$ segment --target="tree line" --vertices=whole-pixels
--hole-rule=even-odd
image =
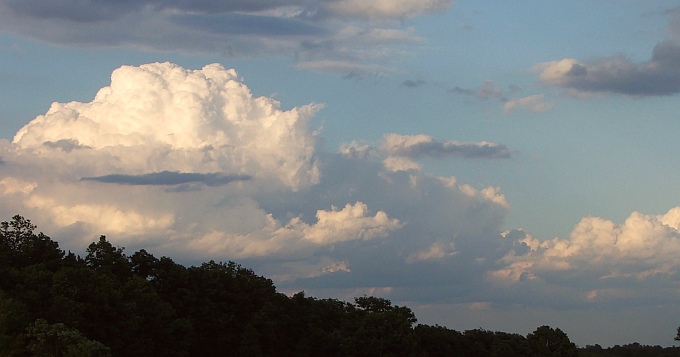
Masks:
[[[417,324],[416,316],[408,307],[394,305],[387,299],[369,296],[358,297],[351,303],[334,299],[316,299],[301,292],[291,296],[277,292],[273,282],[236,263],[210,261],[197,266],[185,267],[164,256],[159,259],[143,249],[127,256],[123,248],[114,246],[103,236],[88,246],[84,258],[60,249],[58,243],[42,233],[35,233],[36,227],[29,220],[17,215],[9,221],[0,223],[0,356],[293,356],[578,356],[582,352],[594,357],[604,350],[579,350],[559,328],[542,326],[526,336],[478,329],[461,332],[436,325]]]

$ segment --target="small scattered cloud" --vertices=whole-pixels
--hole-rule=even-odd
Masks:
[[[501,101],[505,101],[506,99],[502,89],[495,83],[491,80],[487,80],[479,87],[474,89],[464,88],[457,86],[447,91],[455,94],[469,96],[473,96],[480,100],[493,99],[497,99]]]
[[[542,112],[551,109],[553,105],[545,101],[544,94],[538,94],[536,95],[531,95],[526,97],[513,99],[508,100],[503,106],[503,109],[506,114],[512,113],[518,110],[525,110],[531,112]]]
[[[502,89],[496,85],[493,81],[487,80],[476,92],[477,98],[482,99],[497,99],[503,101],[505,100]]]
[[[438,141],[426,134],[410,135],[403,135],[392,133],[384,135],[382,142],[375,146],[357,143],[356,141],[344,144],[340,147],[340,151],[343,156],[354,159],[369,159],[374,158],[381,159],[385,168],[392,172],[421,170],[421,165],[415,160],[423,158],[443,159],[450,157],[458,157],[468,159],[506,159],[511,157],[511,150],[505,145],[488,142],[474,142]]]
[[[475,30],[475,27],[471,25],[465,24],[466,25],[461,25],[460,28],[461,29],[465,31],[471,32]]]
[[[416,88],[425,84],[426,82],[423,80],[419,80],[406,80],[402,82],[401,86],[409,88]]]
[[[413,135],[386,134],[381,149],[390,155],[415,158],[424,157],[441,158],[449,156],[455,156],[467,158],[509,158],[511,153],[508,147],[504,145],[488,142],[468,142],[446,141],[435,141],[433,137],[424,134]]]
[[[467,89],[457,86],[453,88],[448,90],[448,92],[454,93],[457,94],[470,96],[474,95],[475,91],[471,89]]]
[[[545,101],[545,94],[539,94],[516,98],[515,96],[523,89],[515,85],[509,85],[507,91],[504,90],[491,80],[487,80],[479,87],[475,89],[466,89],[457,86],[447,91],[455,94],[473,97],[483,101],[484,100],[493,99],[497,100],[503,104],[503,112],[507,115],[520,109],[532,112],[541,112],[551,109],[553,105]]]
[[[345,61],[308,61],[295,64],[295,68],[306,70],[319,73],[342,74],[344,79],[360,78],[368,76],[381,76],[394,71],[392,68],[385,67],[377,65],[366,65]]]

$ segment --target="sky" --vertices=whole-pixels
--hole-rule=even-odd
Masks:
[[[421,323],[442,325],[458,330],[480,328],[525,334],[544,324],[563,329],[578,346],[633,343],[671,345],[680,321],[680,168],[676,157],[680,125],[680,3],[676,1],[596,0],[487,1],[453,0],[282,0],[186,1],[0,0],[0,218],[21,214],[66,249],[79,252],[102,234],[129,253],[142,249],[190,265],[209,260],[235,261],[273,280],[280,292],[352,300],[354,296],[375,295],[412,308]]]

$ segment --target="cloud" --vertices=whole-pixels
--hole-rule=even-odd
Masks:
[[[678,298],[676,278],[680,270],[680,207],[657,216],[634,213],[621,225],[599,217],[583,217],[568,238],[539,239],[522,230],[503,227],[510,204],[497,186],[475,187],[455,178],[428,174],[417,161],[423,158],[505,159],[512,156],[510,149],[500,143],[435,140],[432,136],[388,134],[376,145],[353,142],[342,146],[339,153],[323,152],[317,142],[318,131],[309,122],[321,105],[314,104],[283,110],[275,99],[254,96],[235,71],[213,64],[194,71],[165,62],[133,67],[124,66],[113,72],[110,86],[102,88],[91,102],[56,103],[17,132],[13,142],[0,139],[0,155],[4,163],[0,172],[0,214],[8,218],[20,212],[60,242],[63,248],[79,252],[100,234],[106,234],[114,244],[127,247],[128,251],[144,248],[155,254],[172,256],[184,263],[234,259],[275,280],[282,291],[304,290],[316,296],[330,296],[351,299],[354,294],[377,292],[396,301],[409,301],[415,304],[450,303],[469,305],[483,302],[491,309],[506,306],[565,308],[580,306],[636,306],[661,303]]]
[[[481,99],[496,99],[503,100],[505,99],[503,93],[502,89],[497,86],[493,81],[488,80],[476,91],[476,96]]]
[[[388,1],[380,0],[316,0],[308,1],[292,0],[222,1],[212,0],[195,2],[146,0],[134,1],[92,1],[58,0],[49,2],[35,1],[0,0],[0,31],[13,33],[51,43],[70,46],[127,47],[155,51],[174,51],[184,53],[210,53],[229,57],[288,56],[300,62],[343,61],[359,66],[389,66],[390,59],[403,53],[408,44],[422,40],[412,27],[406,27],[401,19],[448,10],[451,6],[452,0],[415,1],[411,0]]]
[[[426,83],[425,81],[421,80],[405,80],[401,85],[408,88],[415,88],[420,86]]]
[[[680,93],[680,24],[680,15],[673,14],[670,23],[667,38],[655,46],[650,59],[644,62],[634,62],[623,55],[586,61],[581,61],[571,58],[541,63],[534,66],[533,70],[539,73],[539,79],[545,85],[563,88],[575,95],[584,95],[596,93],[608,93],[635,96],[665,96]]]
[[[449,157],[460,157],[468,159],[478,159],[483,158],[490,159],[511,158],[511,151],[507,146],[489,142],[474,142],[436,141],[433,137],[424,134],[414,135],[402,135],[393,133],[384,135],[382,142],[376,146],[361,144],[355,141],[343,144],[339,149],[343,156],[355,159],[381,159],[384,167],[392,172],[413,170],[420,171],[422,166],[414,160],[425,158],[441,159]]]
[[[511,158],[511,150],[505,145],[488,142],[435,141],[433,137],[424,134],[414,135],[403,135],[392,133],[385,134],[382,142],[376,146],[372,146],[365,144],[360,144],[355,141],[341,145],[340,151],[345,157],[366,159],[373,158],[380,158],[385,168],[391,171],[398,171],[421,170],[421,165],[414,160],[422,158],[429,158],[442,159],[448,157],[460,157],[468,159],[478,159],[482,158],[491,159]]]
[[[90,147],[81,145],[77,140],[69,139],[61,139],[55,142],[51,141],[47,141],[43,143],[43,145],[54,149],[60,149],[66,152],[69,152],[76,149],[88,148]]]
[[[153,253],[172,256],[185,263],[235,259],[265,275],[278,277],[282,289],[347,289],[344,293],[376,291],[412,298],[425,288],[441,289],[446,299],[456,299],[462,295],[454,288],[458,284],[482,285],[488,270],[509,251],[501,242],[501,227],[509,205],[497,187],[472,187],[453,178],[431,175],[414,166],[404,172],[384,163],[388,158],[405,163],[423,157],[504,157],[507,148],[493,144],[437,141],[427,136],[388,135],[378,146],[348,145],[341,154],[320,151],[317,141],[318,131],[309,122],[321,105],[312,104],[285,110],[273,98],[255,97],[234,70],[211,64],[195,71],[167,63],[153,63],[137,67],[123,66],[112,73],[110,85],[101,89],[91,102],[56,103],[17,132],[12,143],[0,140],[0,155],[5,163],[0,171],[0,213],[7,218],[20,212],[61,243],[63,248],[79,251],[100,234],[106,234],[114,244],[127,247],[128,251],[144,248]],[[415,271],[432,274],[425,282]],[[427,294],[418,299],[433,299]]]
[[[416,158],[421,157],[427,157],[440,158],[450,156],[457,156],[467,158],[509,158],[511,154],[507,146],[488,142],[471,142],[443,141],[436,141],[430,136],[422,134],[418,135],[410,135],[386,134],[381,149],[391,155],[396,156]]]
[[[539,94],[518,98],[509,98],[499,86],[492,81],[488,80],[477,89],[466,89],[457,86],[447,91],[455,94],[469,96],[473,96],[480,100],[495,99],[503,103],[503,110],[506,115],[520,109],[532,112],[540,112],[548,110],[552,108],[552,104],[544,102],[545,94]],[[511,95],[515,95],[522,89],[514,85],[509,85],[508,91]]]
[[[474,95],[475,91],[474,90],[462,88],[458,86],[448,90],[449,92],[457,94],[465,95],[469,96]]]
[[[544,102],[544,94],[538,94],[521,98],[511,99],[506,102],[503,107],[504,112],[508,114],[520,109],[523,109],[530,112],[540,112],[548,110],[552,108],[552,104]]]
[[[113,174],[95,177],[84,177],[80,180],[87,181],[92,181],[104,183],[109,183],[127,185],[176,185],[192,183],[201,183],[210,186],[219,186],[238,181],[247,181],[253,178],[247,175],[227,175],[219,173],[185,173],[165,171],[158,172],[139,175],[131,175]]]
[[[308,122],[320,106],[312,104],[286,111],[280,110],[280,103],[265,97],[254,98],[248,88],[240,81],[236,72],[215,64],[193,71],[168,63],[156,63],[135,67],[125,66],[113,71],[110,86],[101,89],[91,103],[54,103],[46,114],[37,117],[15,135],[13,144],[20,148],[33,151],[41,158],[67,160],[81,167],[91,163],[91,172],[80,177],[100,177],[115,172],[119,179],[156,172],[168,171],[203,174],[229,172],[273,185],[284,185],[296,189],[318,181],[318,170],[314,161],[315,136],[308,128]],[[179,174],[166,173],[148,179],[174,175],[174,179],[180,179]],[[202,180],[224,180],[218,177],[202,176]],[[103,157],[97,162],[92,162],[95,155]]]
[[[501,88],[491,80],[486,80],[481,86],[475,89],[468,89],[457,86],[453,88],[448,90],[449,92],[461,95],[470,96],[474,96],[478,99],[482,100],[491,99],[497,99],[501,101],[507,100]]]
[[[399,0],[393,1],[377,0],[373,1],[353,0],[340,0],[329,2],[328,8],[338,15],[356,18],[378,19],[393,18],[403,18],[416,16],[424,13],[442,11],[451,7],[452,2],[445,0],[427,0],[423,1],[413,0]]]
[[[504,266],[489,275],[494,279],[510,283],[514,287],[537,293],[544,298],[550,295],[568,292],[568,296],[560,297],[571,305],[585,305],[596,306],[600,304],[610,305],[615,302],[620,306],[639,306],[648,303],[658,303],[677,299],[677,276],[680,271],[680,207],[676,207],[661,215],[646,215],[635,211],[621,224],[598,217],[585,217],[575,226],[568,239],[556,238],[544,241],[539,240],[526,233],[517,231],[508,233],[508,237],[514,240],[515,248],[498,262]],[[658,289],[664,285],[669,289]],[[568,291],[565,286],[573,287]]]
[[[384,75],[393,71],[392,69],[377,65],[365,65],[357,63],[345,61],[325,61],[310,61],[300,62],[295,64],[295,68],[307,70],[319,73],[324,73],[343,74],[345,79],[369,76],[369,75],[380,76]]]

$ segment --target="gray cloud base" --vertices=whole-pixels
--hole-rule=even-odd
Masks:
[[[676,12],[672,12],[667,38],[654,47],[650,60],[639,63],[634,62],[624,56],[618,56],[581,62],[574,59],[567,59],[539,64],[535,68],[540,74],[541,82],[547,85],[565,88],[574,94],[609,93],[641,97],[650,96],[666,96],[680,94],[680,24],[680,16]]]
[[[80,180],[87,181],[127,185],[155,185],[168,186],[192,183],[200,183],[209,186],[220,186],[228,184],[232,182],[253,180],[250,175],[229,175],[218,173],[188,173],[165,171],[158,172],[138,175],[113,174],[95,177],[84,177]]]
[[[451,7],[452,0],[403,0],[393,4],[379,0],[239,1],[204,0],[200,1],[79,1],[73,0],[41,1],[0,0],[0,31],[14,33],[52,43],[74,46],[124,46],[150,50],[189,53],[207,53],[239,58],[275,55],[291,57],[300,62],[299,68],[331,73],[341,72],[345,76],[369,73],[371,67],[389,67],[390,59],[399,53],[403,53],[404,45],[419,40],[410,28],[395,20],[446,10]]]

